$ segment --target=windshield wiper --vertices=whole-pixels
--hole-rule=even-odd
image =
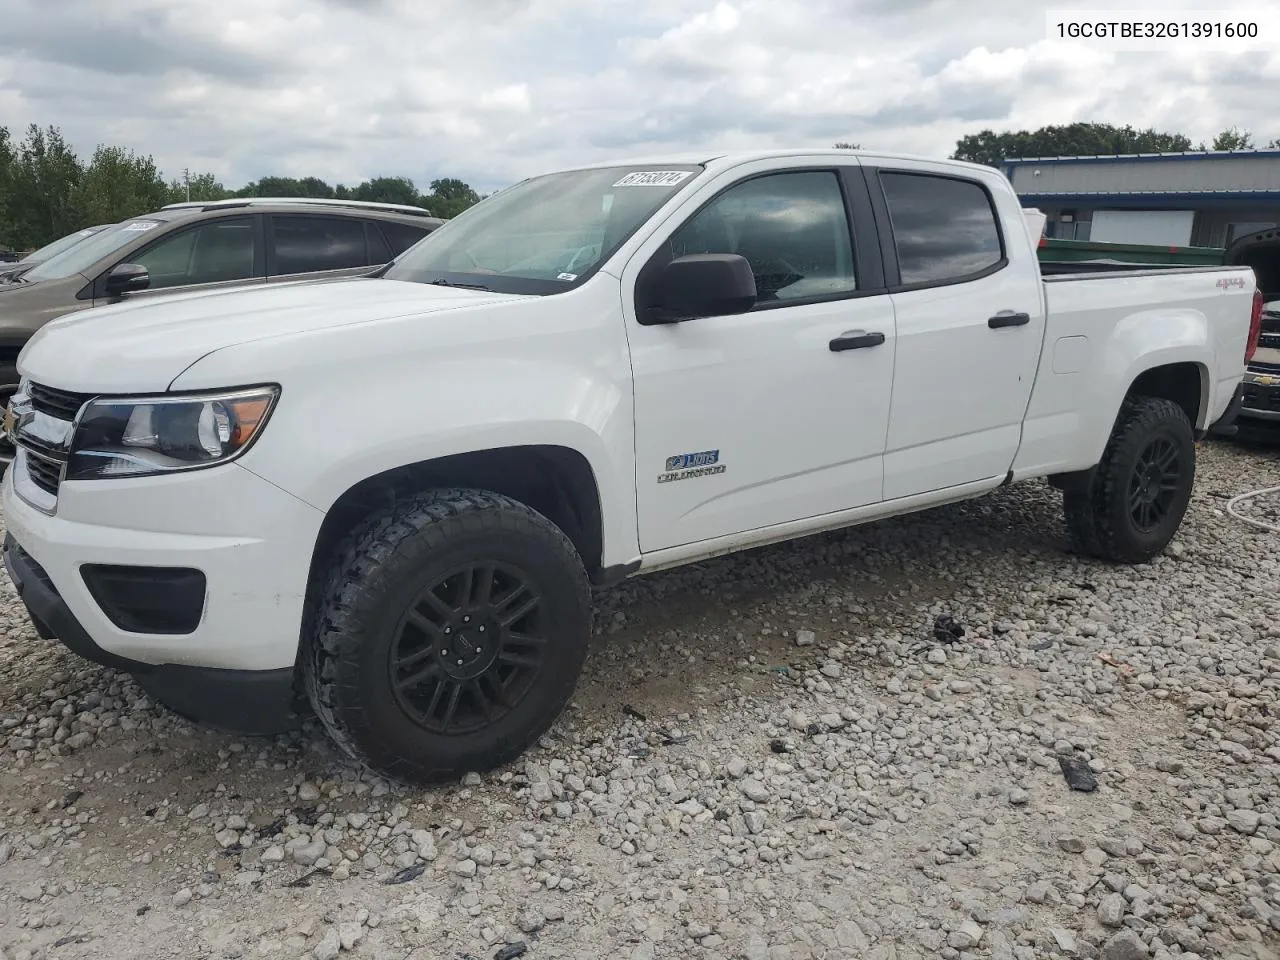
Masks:
[[[448,280],[444,278],[440,278],[429,282],[433,285],[436,285],[469,289],[481,291],[489,291],[489,287],[483,285],[457,282]]]

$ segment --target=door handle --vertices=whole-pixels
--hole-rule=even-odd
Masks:
[[[864,333],[860,331],[851,331],[831,340],[828,345],[831,352],[835,352],[879,346],[885,342],[885,334],[878,332]]]
[[[987,322],[989,327],[993,329],[1026,325],[1030,322],[1031,318],[1028,313],[1004,313],[991,317]]]

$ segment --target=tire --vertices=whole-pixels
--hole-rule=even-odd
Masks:
[[[1177,533],[1191,498],[1195,475],[1195,442],[1192,426],[1182,408],[1167,399],[1139,396],[1126,399],[1088,490],[1064,494],[1064,511],[1072,538],[1081,553],[1110,561],[1131,564],[1145,563],[1161,553]]]
[[[565,534],[541,514],[507,497],[477,490],[439,490],[406,497],[366,518],[345,540],[321,581],[304,648],[302,668],[307,695],[318,718],[341,749],[378,774],[406,784],[427,784],[497,767],[518,756],[549,729],[573,693],[585,659],[591,627],[590,589],[582,560]]]

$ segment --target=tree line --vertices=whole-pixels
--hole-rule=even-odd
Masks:
[[[1082,123],[1045,126],[1033,131],[1026,130],[998,132],[989,129],[960,138],[952,158],[998,167],[1005,160],[1024,158],[1109,155],[1140,153],[1237,150],[1257,150],[1252,133],[1234,126],[1222,131],[1209,144],[1201,140],[1196,146],[1187,135],[1110,124]],[[1262,149],[1280,149],[1280,138],[1269,141]]]
[[[300,178],[267,176],[234,190],[223,185],[213,173],[196,172],[165,180],[152,157],[121,146],[98,145],[87,162],[78,157],[56,126],[42,128],[31,124],[22,140],[15,140],[9,129],[0,125],[0,249],[31,250],[86,226],[111,223],[156,210],[169,203],[259,196],[345,199],[420,206],[440,217],[453,217],[481,199],[475,190],[457,178],[432,179],[429,193],[420,193],[413,181],[405,177],[379,176],[350,187],[313,177]]]

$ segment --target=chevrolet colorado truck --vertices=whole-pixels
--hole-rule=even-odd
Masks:
[[[684,157],[586,167],[530,178],[497,193],[434,232],[372,277],[177,294],[86,311],[45,324],[19,355],[20,387],[5,417],[18,454],[4,481],[5,563],[39,633],[90,659],[130,672],[162,704],[217,727],[264,734],[296,723],[309,707],[347,754],[394,780],[423,783],[514,759],[553,724],[575,687],[591,635],[591,586],[760,545],[980,496],[1007,483],[1045,477],[1063,491],[1067,523],[1081,552],[1114,562],[1143,563],[1163,551],[1179,527],[1193,489],[1197,435],[1232,413],[1257,335],[1259,304],[1249,268],[1204,268],[1043,277],[1017,194],[993,168],[865,152],[794,152]]]

